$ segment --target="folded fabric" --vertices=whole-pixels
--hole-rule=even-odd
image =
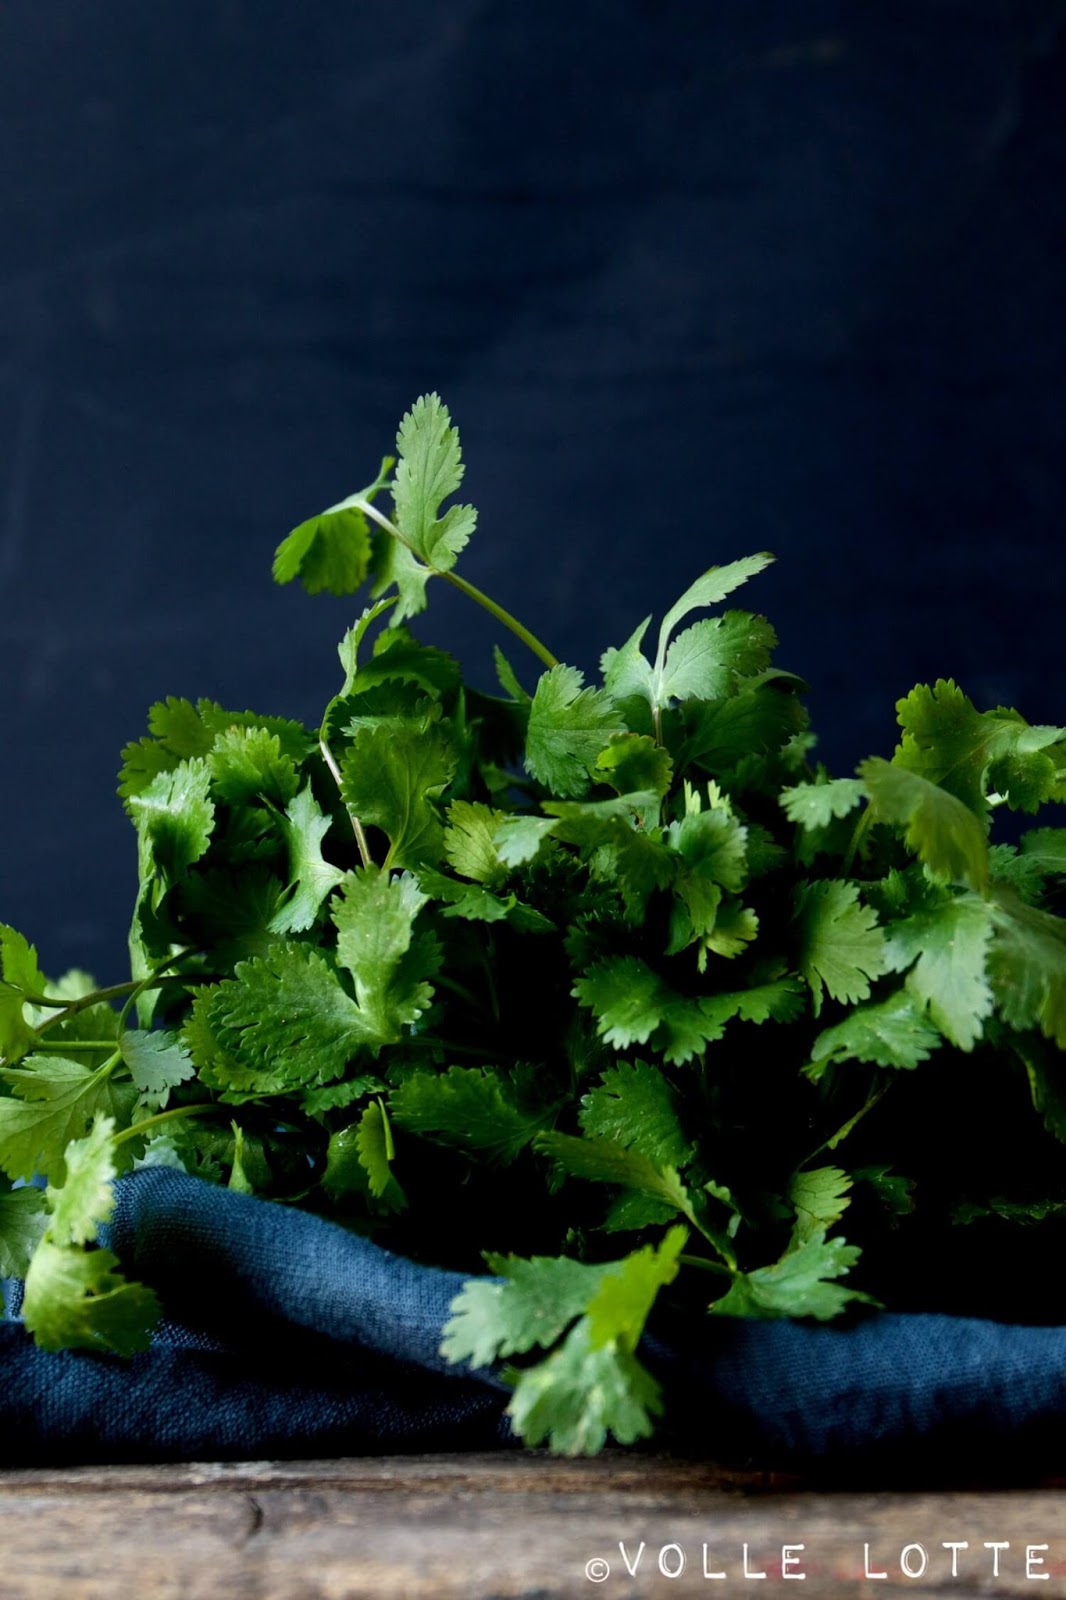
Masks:
[[[463,1276],[411,1263],[344,1229],[306,1213],[220,1188],[172,1170],[155,1167],[121,1180],[108,1241],[129,1274],[153,1286],[166,1312],[151,1349],[131,1359],[80,1351],[44,1353],[14,1317],[0,1326],[0,1462],[10,1465],[306,1456],[514,1447],[506,1414],[507,1388],[496,1372],[452,1367],[439,1354],[440,1335]],[[872,1313],[847,1326],[711,1318],[677,1327],[661,1317],[643,1341],[641,1356],[663,1385],[665,1411],[654,1445],[761,1466],[912,1477],[963,1462],[968,1473],[1054,1470],[1066,1412],[1066,1328],[1021,1327],[953,1317]]]

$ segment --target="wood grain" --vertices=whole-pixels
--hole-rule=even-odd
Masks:
[[[707,1465],[622,1455],[572,1463],[526,1454],[506,1458],[471,1456],[360,1459],[319,1462],[118,1467],[8,1473],[0,1476],[0,1595],[5,1600],[212,1600],[369,1600],[599,1595],[642,1597],[781,1593],[790,1578],[806,1583],[799,1596],[990,1596],[1066,1597],[1066,1493],[1057,1488],[947,1493],[809,1493],[780,1478],[732,1473]],[[586,1564],[600,1561],[611,1569],[599,1583],[586,1575]],[[947,1541],[965,1542],[954,1576]],[[994,1577],[994,1541],[1007,1541]],[[1026,1546],[1044,1544],[1036,1552],[1027,1578]]]

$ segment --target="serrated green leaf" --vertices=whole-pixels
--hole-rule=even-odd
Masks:
[[[613,1140],[585,1135],[580,1137],[554,1132],[537,1134],[535,1148],[553,1160],[566,1175],[590,1181],[613,1184],[629,1189],[670,1207],[676,1212],[694,1221],[691,1195],[673,1166],[658,1165],[637,1149],[629,1149]]]
[[[688,1230],[682,1226],[673,1226],[657,1246],[646,1245],[615,1264],[603,1277],[586,1310],[591,1346],[595,1349],[611,1345],[632,1352],[636,1350],[648,1316],[660,1290],[676,1278],[680,1256],[688,1239]]]
[[[649,615],[638,627],[621,648],[611,647],[602,654],[600,665],[605,689],[616,702],[639,696],[651,705],[655,703],[654,677],[652,666],[641,650],[644,637],[652,620]]]
[[[626,731],[615,703],[606,692],[583,687],[583,674],[577,669],[560,663],[541,675],[530,709],[524,765],[533,777],[558,797],[582,798],[590,786],[590,770],[611,736]]]
[[[365,515],[358,507],[342,502],[304,521],[291,531],[278,547],[274,558],[273,575],[276,583],[285,584],[298,577],[309,594],[314,595],[325,590],[337,596],[344,596],[355,592],[366,579],[370,560],[370,536]]]
[[[86,1137],[70,1142],[65,1153],[65,1177],[61,1187],[47,1186],[46,1198],[52,1213],[48,1226],[48,1237],[56,1245],[84,1245],[96,1239],[99,1226],[110,1219],[114,1208],[113,1180],[117,1174],[112,1138],[116,1124],[112,1117],[98,1115]]]
[[[375,1053],[387,1039],[345,990],[325,959],[306,946],[280,942],[266,956],[237,964],[235,977],[220,983],[197,1000],[183,1035],[206,1085],[223,1091],[262,1096],[319,1086],[343,1077],[349,1061],[363,1052]]]
[[[357,730],[341,761],[342,789],[347,806],[366,825],[378,827],[387,835],[390,845],[388,865],[398,867],[435,866],[443,854],[444,831],[435,804],[456,771],[458,752],[446,726],[433,719],[401,728],[367,726]]]
[[[167,1030],[127,1030],[120,1036],[119,1049],[140,1094],[163,1104],[170,1089],[195,1076],[195,1065],[176,1032]]]
[[[361,1116],[356,1137],[356,1146],[359,1162],[367,1174],[370,1194],[379,1200],[383,1196],[393,1180],[391,1165],[393,1157],[392,1139],[387,1115],[380,1100],[375,1099],[368,1104]]]
[[[366,580],[370,555],[370,540],[366,517],[358,501],[372,501],[385,485],[394,463],[392,457],[385,457],[374,484],[298,525],[280,544],[274,556],[273,575],[276,583],[285,584],[298,577],[308,593],[313,595],[325,590],[339,597],[352,593]]]
[[[995,935],[988,953],[988,973],[1000,1013],[1011,1026],[1018,1029],[1037,1028],[1061,1049],[1066,1049],[1066,920],[1026,905],[1006,885],[996,885],[990,907]]]
[[[808,830],[827,828],[833,820],[845,816],[865,799],[866,787],[860,779],[843,778],[814,783],[805,783],[784,789],[777,798],[790,821]]]
[[[143,882],[157,872],[166,883],[172,883],[207,851],[214,825],[215,807],[210,795],[211,771],[206,759],[198,757],[182,761],[170,771],[160,774],[140,793],[129,797],[128,806],[138,831],[141,851],[141,877]]]
[[[150,1289],[121,1277],[117,1258],[111,1251],[58,1244],[45,1237],[38,1246],[27,1271],[22,1309],[23,1321],[40,1347],[46,1350],[85,1349],[130,1355],[147,1348],[160,1313],[159,1301]]]
[[[481,803],[457,800],[448,807],[447,824],[443,838],[444,853],[453,870],[462,877],[492,888],[498,886],[508,875],[507,866],[501,859],[494,841],[496,832],[506,813]]]
[[[681,1129],[674,1092],[658,1068],[642,1061],[620,1064],[603,1072],[599,1086],[582,1096],[579,1121],[586,1135],[611,1141],[646,1156],[657,1167],[682,1167],[691,1157],[694,1148]]]
[[[0,1166],[10,1178],[28,1180],[37,1172],[53,1178],[62,1172],[64,1152],[71,1141],[83,1138],[93,1117],[99,1113],[117,1114],[123,1110],[120,1093],[103,1070],[91,1071],[81,1063],[55,1055],[28,1055],[19,1067],[2,1070],[0,1077],[14,1093],[0,1098]]]
[[[826,1232],[842,1217],[850,1202],[851,1177],[840,1168],[830,1166],[808,1171],[799,1171],[793,1175],[787,1197],[795,1212],[796,1219],[793,1231],[793,1247],[804,1243],[816,1236],[824,1237]]]
[[[721,617],[701,619],[673,639],[666,653],[661,681],[656,687],[656,702],[663,707],[673,700],[711,700],[723,698],[732,693],[741,677],[752,676],[766,669],[776,640],[774,631],[764,618],[733,610]]]
[[[442,517],[437,516],[442,501],[458,489],[464,473],[457,429],[452,426],[449,411],[436,393],[421,396],[402,420],[397,437],[398,460],[393,487],[396,523],[416,555],[438,573],[452,567],[476,525],[476,511],[469,505],[452,506]]]
[[[658,650],[660,660],[666,657],[667,643],[680,621],[694,610],[718,604],[737,588],[771,564],[775,558],[767,553],[762,553],[722,566],[709,568],[690,586],[664,616],[660,630]]]
[[[630,1351],[615,1344],[593,1347],[587,1319],[582,1319],[558,1349],[538,1365],[520,1372],[507,1410],[516,1431],[527,1446],[535,1447],[545,1441],[553,1453],[571,1456],[597,1454],[610,1436],[623,1445],[651,1435],[653,1417],[662,1413],[661,1391],[658,1384]]]
[[[558,819],[524,815],[513,815],[505,818],[498,827],[494,835],[494,842],[501,860],[509,867],[522,866],[536,858],[545,842],[558,827]]]
[[[1002,708],[980,714],[953,680],[938,679],[934,686],[918,685],[896,706],[903,736],[892,762],[950,793],[981,818],[985,817],[990,777],[1013,808],[1031,811],[1052,795],[1056,784],[1056,765],[1040,752],[1066,739],[1066,730],[1053,727],[1031,727],[1016,711]]]
[[[926,1018],[923,1002],[913,989],[901,989],[880,1002],[857,1007],[845,1020],[819,1034],[811,1047],[811,1066],[804,1070],[816,1082],[832,1061],[855,1060],[890,1067],[913,1069],[939,1046],[942,1035]]]
[[[431,937],[414,935],[414,922],[427,899],[410,873],[393,877],[375,866],[347,873],[333,907],[332,918],[337,931],[337,957],[352,977],[357,1004],[369,1033],[383,1043],[399,1040],[405,1027],[416,1022],[430,1004],[433,992],[429,980],[439,965],[439,951]]]
[[[468,1361],[475,1367],[487,1366],[497,1359],[523,1353],[535,1347],[549,1348],[585,1310],[604,1276],[614,1264],[588,1265],[566,1257],[536,1257],[529,1260],[489,1255],[489,1269],[497,1275],[495,1279],[471,1278],[450,1305],[451,1315],[443,1330],[441,1353],[452,1363]]]
[[[48,1214],[43,1193],[35,1186],[27,1186],[0,1193],[0,1277],[24,1278],[34,1251],[42,1238],[48,1221]]]
[[[294,759],[282,752],[279,736],[265,728],[235,727],[219,732],[207,757],[215,794],[229,806],[241,807],[262,799],[282,808],[295,796],[299,787],[299,777]]]
[[[988,903],[971,893],[934,903],[905,919],[889,924],[885,931],[885,953],[889,971],[904,971],[914,963],[906,978],[907,986],[942,1034],[960,1049],[968,1052],[982,1035],[984,1022],[993,1009],[993,996],[986,972],[992,925]]]
[[[614,735],[596,759],[593,775],[598,781],[609,784],[620,796],[640,791],[650,792],[660,799],[667,795],[673,777],[673,763],[669,752],[648,736],[626,732]]]
[[[512,1161],[550,1119],[544,1112],[529,1112],[520,1108],[512,1086],[498,1073],[452,1065],[445,1073],[413,1072],[390,1094],[389,1109],[396,1124],[410,1131],[459,1148],[482,1153],[488,1161],[495,1164]]]
[[[724,700],[684,703],[686,736],[674,759],[679,769],[694,764],[713,774],[728,773],[742,761],[780,750],[807,726],[807,714],[797,694],[802,682],[789,674],[772,673]]]
[[[12,1064],[35,1044],[36,1035],[26,1015],[25,997],[29,995],[42,996],[46,993],[46,981],[39,968],[35,949],[14,928],[0,923],[0,1057]]]
[[[271,932],[278,934],[301,932],[312,927],[326,898],[344,876],[343,871],[323,858],[322,844],[333,820],[320,810],[309,780],[276,820],[288,853],[288,882],[285,899],[272,916],[269,926]]]
[[[927,779],[924,775],[876,757],[863,762],[857,770],[869,793],[872,813],[876,820],[903,827],[906,844],[936,877],[946,881],[966,884],[984,894],[988,881],[988,849],[983,822],[961,799]]]
[[[802,1243],[788,1251],[773,1265],[738,1274],[727,1293],[709,1308],[713,1314],[764,1318],[805,1317],[826,1320],[833,1318],[851,1301],[869,1301],[869,1296],[846,1288],[833,1281],[845,1275],[859,1258],[860,1250],[838,1238],[826,1240],[823,1233],[816,1231]]]
[[[886,970],[884,936],[877,923],[876,912],[860,902],[858,886],[843,880],[817,880],[799,885],[794,895],[799,944],[797,966],[811,988],[815,1016],[820,1014],[824,989],[832,999],[851,1004],[869,998],[871,981]]]

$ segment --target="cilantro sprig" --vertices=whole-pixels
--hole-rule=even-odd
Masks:
[[[653,627],[650,616],[587,677],[458,571],[477,529],[474,507],[454,501],[464,475],[458,432],[438,395],[417,399],[372,484],[299,525],[276,550],[275,578],[368,601],[339,645],[340,674],[318,726],[174,697],[151,708],[148,734],[125,748],[119,788],[138,840],[130,981],[99,989],[82,973],[49,982],[22,934],[0,926],[0,1271],[25,1278],[25,1323],[43,1346],[133,1351],[146,1343],[159,1308],[99,1242],[118,1174],[155,1161],[341,1220],[416,1258],[468,1272],[442,1346],[456,1364],[509,1366],[512,1424],[525,1441],[577,1453],[648,1436],[662,1397],[642,1357],[644,1328],[659,1317],[860,1315],[870,1303],[995,1314],[1027,1302],[1028,1262],[1059,1246],[1066,1204],[1066,832],[1052,810],[1066,800],[1066,729],[1028,724],[1013,708],[978,709],[951,679],[916,687],[898,703],[899,745],[835,778],[814,762],[802,678],[774,664],[776,634],[764,616],[725,604],[772,561],[767,552],[708,568]],[[435,577],[458,588],[522,644],[537,665],[535,679],[496,650],[496,688],[468,684],[456,659],[411,633]],[[1034,1314],[1066,1318],[1053,1292]]]

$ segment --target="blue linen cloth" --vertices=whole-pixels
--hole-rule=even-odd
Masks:
[[[420,1450],[492,1449],[515,1445],[505,1414],[507,1389],[495,1371],[457,1369],[439,1356],[440,1333],[464,1276],[400,1259],[360,1236],[303,1212],[223,1189],[170,1169],[154,1168],[121,1180],[107,1241],[130,1274],[156,1288],[166,1312],[151,1349],[129,1360],[93,1352],[41,1352],[13,1316],[0,1325],[0,1463],[9,1465],[316,1456]],[[875,1312],[844,1326],[717,1318],[679,1329],[661,1317],[643,1342],[641,1356],[663,1384],[665,1411],[654,1445],[742,1464],[811,1471],[930,1477],[939,1465],[974,1472],[1053,1470],[1066,1416],[1066,1328],[1021,1327],[974,1319]]]

